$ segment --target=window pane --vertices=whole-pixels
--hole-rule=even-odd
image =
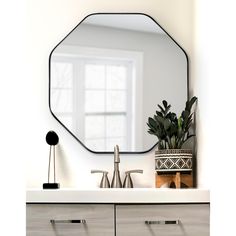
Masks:
[[[52,89],[51,92],[51,107],[54,112],[72,112],[72,91],[69,89]]]
[[[105,137],[105,117],[103,116],[98,116],[94,115],[96,116],[86,116],[85,119],[85,137],[86,139],[93,138],[101,138]]]
[[[126,111],[126,91],[107,91],[106,109],[106,110],[110,112],[115,111]]]
[[[119,145],[121,151],[122,150],[127,150],[126,139],[125,137],[120,137],[122,138],[110,138],[106,140],[106,150],[110,151],[115,149],[114,148],[115,145]]]
[[[85,144],[89,149],[97,151],[104,151],[105,149],[105,139],[95,139],[93,140],[87,140],[86,139]]]
[[[127,72],[126,67],[122,66],[114,66],[108,65],[107,68],[107,88],[110,89],[126,89],[126,85],[127,81],[126,82],[127,75],[126,77]]]
[[[104,112],[105,110],[105,92],[103,91],[96,91],[91,90],[93,91],[86,91],[85,96],[85,111],[88,112]]]
[[[85,86],[86,88],[101,89],[105,88],[105,67],[104,65],[100,65],[86,64],[85,69]]]
[[[126,136],[126,119],[127,119],[125,115],[111,115],[106,117],[106,137],[115,137]]]
[[[72,88],[73,68],[71,63],[61,62],[53,62],[51,65],[51,84],[52,88]]]

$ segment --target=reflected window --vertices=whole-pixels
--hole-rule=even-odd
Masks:
[[[135,95],[135,65],[131,59],[123,58],[106,58],[63,55],[55,55],[53,59],[51,71],[52,81],[56,81],[59,84],[51,83],[51,98],[54,112],[58,118],[68,129],[72,130],[89,149],[100,151],[109,151],[113,149],[116,144],[119,144],[120,148],[124,150],[132,149],[135,144],[132,134],[132,130],[135,127],[134,122],[135,106],[133,92]],[[60,79],[57,78],[60,74]],[[58,79],[53,79],[55,77]]]

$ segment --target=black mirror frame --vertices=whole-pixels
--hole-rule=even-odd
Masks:
[[[77,28],[85,19],[93,15],[105,15],[103,14],[110,15],[114,15],[112,14],[119,15],[141,15],[145,16],[149,18],[157,24],[173,41],[184,53],[186,57],[187,67],[187,87],[186,85],[187,93],[187,99],[189,99],[189,61],[187,53],[185,51],[167,31],[158,23],[150,16],[144,13],[128,13],[124,12],[120,13],[110,12],[112,13],[92,13],[88,15],[70,31],[58,44],[54,47],[49,56],[49,95],[48,99],[49,105],[49,109],[53,117],[70,133],[86,150],[95,154],[113,154],[113,152],[100,152],[94,151],[85,146],[66,126],[59,120],[53,112],[51,108],[51,98],[50,94],[51,84],[51,58],[52,54],[57,47]],[[119,152],[122,154],[142,154],[147,153],[154,149],[157,145],[157,143],[156,143],[149,149],[145,151],[139,152]]]

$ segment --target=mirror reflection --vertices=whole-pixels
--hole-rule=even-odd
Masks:
[[[187,99],[187,59],[185,53],[176,43],[152,18],[142,14],[94,14],[87,17],[63,40],[55,47],[50,56],[50,108],[53,114],[68,131],[89,150],[95,152],[113,152],[114,146],[118,143],[121,152],[145,152],[154,147],[157,142],[155,137],[147,133],[148,128],[146,123],[149,116],[153,116],[158,104],[164,99],[172,105],[173,111],[179,113],[183,108]]]

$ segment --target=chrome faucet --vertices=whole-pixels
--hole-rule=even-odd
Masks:
[[[114,148],[114,169],[112,181],[111,186],[111,188],[122,188],[121,177],[120,179],[119,165],[120,161],[119,152],[119,147],[117,144]]]

